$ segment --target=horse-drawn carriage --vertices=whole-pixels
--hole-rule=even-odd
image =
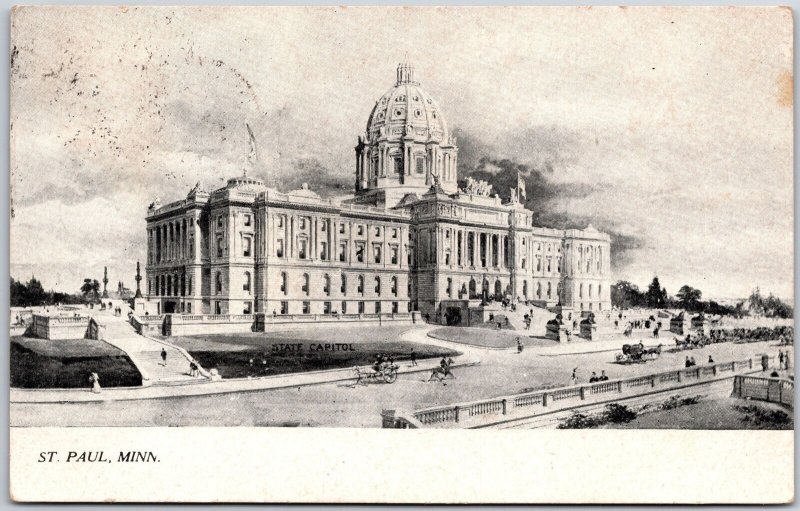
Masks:
[[[398,370],[398,365],[388,362],[383,362],[378,366],[367,369],[363,369],[359,367],[353,368],[357,378],[355,385],[362,383],[374,382],[379,383],[393,383],[397,380]]]
[[[638,344],[624,344],[622,348],[622,353],[617,353],[615,356],[615,362],[623,364],[644,363],[648,360],[653,360],[659,357],[663,346],[660,344],[654,347],[645,347],[640,343]]]
[[[681,340],[675,337],[675,342],[676,346],[675,351],[689,350],[703,348],[708,342],[704,336],[697,335],[693,339],[691,336],[687,336],[685,340]]]

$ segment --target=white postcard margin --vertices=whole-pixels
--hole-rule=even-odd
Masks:
[[[526,430],[517,431],[248,428],[10,428],[10,496],[18,502],[194,502],[465,503],[787,503],[794,499],[794,431]],[[128,463],[119,459],[130,452],[147,453]],[[85,460],[103,451],[102,462],[79,461],[83,452]],[[67,462],[70,451],[76,454]]]

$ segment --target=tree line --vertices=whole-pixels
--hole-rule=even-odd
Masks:
[[[665,308],[682,309],[692,312],[701,312],[718,315],[731,315],[739,317],[747,315],[757,315],[780,318],[793,318],[793,307],[771,294],[767,297],[762,296],[759,289],[755,289],[747,299],[740,301],[734,305],[724,305],[712,300],[702,300],[702,291],[689,285],[682,286],[673,298],[655,276],[645,291],[640,290],[638,286],[628,281],[621,280],[611,286],[611,296],[612,306],[619,308]]]
[[[33,276],[26,282],[15,280],[12,276],[10,282],[10,307],[24,307],[60,304],[76,304],[99,301],[101,285],[97,279],[85,278],[79,292],[68,293],[51,290],[46,292],[39,280]]]

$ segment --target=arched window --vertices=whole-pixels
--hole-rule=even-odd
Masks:
[[[220,272],[216,272],[216,291],[217,293],[221,293],[223,288],[222,283],[222,277]]]
[[[187,290],[187,294],[191,296],[192,294],[192,278],[191,275],[188,279]]]
[[[547,298],[550,299],[552,295],[552,286],[550,282],[548,282],[547,285]]]
[[[581,283],[579,287],[579,298],[583,298],[583,283]],[[582,310],[583,306],[581,303],[581,308]]]
[[[324,276],[324,284],[323,291],[328,297],[330,294],[330,277],[327,273]]]
[[[286,272],[281,272],[281,288],[280,288],[284,295],[288,294],[288,277]]]
[[[537,284],[536,291],[536,295],[537,299],[541,299],[541,284],[539,281]]]
[[[381,281],[379,276],[376,276],[375,279],[375,291],[376,295],[380,296],[381,292]]]
[[[309,295],[310,287],[309,288],[310,280],[309,275],[307,274],[303,274],[303,281],[302,290],[304,294]]]
[[[341,276],[341,280],[340,291],[342,295],[346,295],[347,285],[347,281],[346,276],[347,275],[343,274]]]
[[[397,296],[397,277],[393,276],[391,280],[391,291],[393,296]]]
[[[364,279],[363,275],[359,275],[358,277],[358,281],[357,292],[362,295],[363,295],[364,291]]]
[[[597,292],[598,294],[598,298],[602,299],[602,284],[598,284],[598,288]]]
[[[523,282],[523,295],[526,300],[527,300],[528,294],[528,284],[526,280],[524,281]]]
[[[495,295],[502,295],[502,285],[499,279],[498,278],[495,282],[494,289]]]
[[[474,278],[470,280],[469,285],[469,296],[472,297],[476,295],[477,291],[477,285],[475,280]]]
[[[244,272],[243,291],[245,291],[249,292],[251,289],[251,276],[250,272],[245,271],[247,272]]]

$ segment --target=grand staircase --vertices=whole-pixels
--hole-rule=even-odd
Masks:
[[[546,323],[555,318],[555,314],[541,307],[519,303],[513,313],[508,307],[505,311],[501,311],[496,314],[506,316],[513,329],[526,332],[530,335],[535,336],[546,336]],[[525,314],[530,314],[532,318],[530,330],[525,331],[525,322],[524,318]]]
[[[114,316],[112,312],[106,311],[94,314],[93,319],[101,328],[102,340],[125,352],[140,372],[143,379],[143,385],[170,385],[190,383],[206,380],[204,376],[194,377],[190,375],[190,360],[187,353],[168,343],[143,336],[136,333],[132,325],[126,319],[126,312],[120,317]],[[166,351],[166,360],[162,360],[162,350]]]

